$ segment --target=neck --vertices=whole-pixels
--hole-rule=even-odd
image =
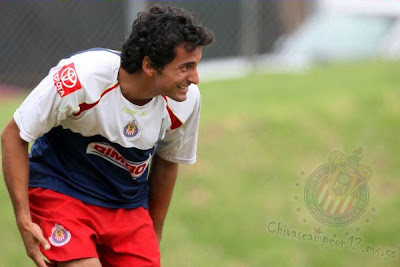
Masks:
[[[150,89],[149,91],[150,86],[149,79],[146,79],[145,75],[141,71],[137,73],[130,74],[121,68],[119,69],[118,78],[119,86],[120,86],[122,94],[127,100],[136,105],[143,105],[151,101],[151,99],[156,95],[152,95]]]

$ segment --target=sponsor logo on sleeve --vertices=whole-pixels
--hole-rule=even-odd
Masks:
[[[58,94],[62,97],[66,96],[71,93],[82,88],[81,84],[78,77],[74,64],[75,63],[70,63],[70,64],[63,66],[53,77],[54,84],[57,90]]]
[[[148,159],[144,161],[140,162],[133,162],[128,160],[121,155],[115,148],[110,145],[106,143],[90,143],[87,148],[86,153],[88,154],[92,154],[96,155],[125,170],[129,172],[133,180],[135,180],[143,175],[151,159],[151,155],[149,155]]]

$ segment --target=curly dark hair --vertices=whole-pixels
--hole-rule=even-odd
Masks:
[[[212,32],[202,26],[197,24],[195,15],[181,8],[157,5],[151,7],[145,12],[139,13],[133,24],[131,33],[129,37],[123,44],[121,54],[121,67],[130,74],[134,73],[142,69],[142,61],[145,56],[149,57],[155,69],[160,70],[175,58],[175,47],[184,43],[186,51],[192,51],[198,46],[205,46],[211,44],[214,38]]]

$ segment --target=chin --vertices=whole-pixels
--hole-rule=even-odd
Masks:
[[[169,96],[170,98],[178,102],[182,102],[186,100],[187,99],[187,95],[185,95],[187,94],[183,95],[175,96],[177,95],[173,96]]]

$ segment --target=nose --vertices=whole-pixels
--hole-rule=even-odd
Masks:
[[[198,73],[197,68],[194,68],[190,73],[190,77],[189,75],[188,80],[190,83],[197,84],[199,83],[199,77]]]

